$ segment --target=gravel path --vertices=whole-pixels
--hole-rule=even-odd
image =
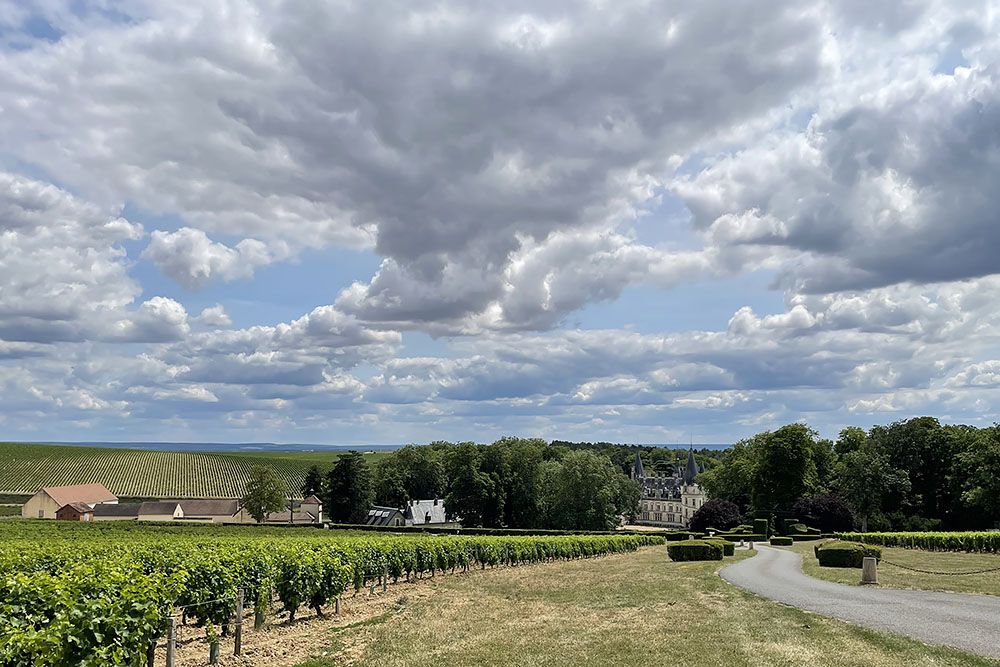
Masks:
[[[865,627],[904,635],[929,643],[942,644],[992,658],[1000,658],[1000,597],[850,586],[819,580],[802,573],[800,556],[794,552],[757,545],[758,555],[723,568],[720,573],[723,579],[739,587],[759,595],[791,606],[847,621]]]

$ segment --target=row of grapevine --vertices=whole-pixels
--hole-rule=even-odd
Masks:
[[[861,533],[836,533],[838,539],[890,547],[897,547],[938,551],[957,551],[987,553],[1000,553],[1000,532],[883,532]]]
[[[232,619],[237,591],[243,589],[248,601],[259,609],[269,605],[274,594],[291,617],[303,606],[318,611],[351,588],[358,590],[373,583],[466,569],[593,556],[635,550],[641,546],[662,543],[662,538],[644,535],[586,535],[525,537],[341,536],[290,531],[288,535],[249,532],[156,534],[155,529],[122,531],[98,529],[92,540],[80,529],[69,533],[74,539],[37,540],[39,528],[30,526],[22,537],[7,535],[0,548],[0,664],[16,667],[54,667],[64,665],[141,665],[148,645],[164,634],[166,619],[178,608],[186,606],[189,619],[210,629]]]
[[[91,483],[102,483],[118,496],[133,497],[166,498],[238,497],[242,495],[250,471],[254,465],[263,464],[272,468],[295,488],[299,487],[310,462],[278,457],[266,458],[235,454],[156,451],[102,448],[0,443],[0,494],[31,494],[43,486]]]

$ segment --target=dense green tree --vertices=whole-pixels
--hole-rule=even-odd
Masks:
[[[322,499],[325,495],[324,482],[323,477],[318,467],[314,465],[307,470],[301,489],[303,498],[313,495]]]
[[[789,424],[767,434],[755,444],[756,454],[751,489],[753,507],[758,510],[788,510],[799,497],[817,490],[819,483],[814,456],[816,444],[816,433],[803,424]]]
[[[841,430],[834,447],[835,451],[838,455],[843,455],[860,449],[866,444],[868,436],[864,430],[858,427],[850,426]]]
[[[483,447],[470,443],[460,443],[449,450],[445,463],[450,486],[445,501],[448,514],[461,520],[463,525],[469,527],[483,527],[498,514],[502,514],[502,495],[498,490],[492,476],[482,470]]]
[[[623,516],[634,516],[637,511],[639,499],[638,485],[626,478],[609,459],[589,451],[572,451],[560,461],[547,463],[542,472],[543,496],[541,505],[544,509],[546,526],[554,528],[573,530],[608,530],[617,526]]]
[[[505,438],[493,444],[502,450],[506,460],[503,469],[505,473],[502,484],[504,491],[504,525],[515,528],[527,528],[539,525],[541,520],[541,466],[545,459],[545,451],[548,447],[544,440],[536,439]]]
[[[862,531],[868,530],[870,519],[881,514],[887,506],[890,499],[908,493],[910,489],[910,483],[906,472],[893,467],[886,456],[876,450],[874,446],[868,445],[858,450],[849,452],[840,458],[834,485],[840,495],[849,503],[860,520]]]
[[[854,528],[855,518],[851,508],[843,498],[836,494],[819,494],[800,498],[792,507],[792,511],[799,520],[825,533],[841,531],[849,531]]]
[[[327,500],[323,509],[331,521],[339,523],[365,523],[370,508],[373,503],[374,495],[371,472],[363,456],[356,450],[339,456],[333,467],[328,473],[326,479]]]
[[[258,523],[262,523],[268,514],[286,509],[286,500],[290,491],[287,483],[281,480],[272,468],[258,465],[253,467],[250,473],[241,502],[242,506]]]
[[[947,509],[947,499],[950,495],[948,475],[958,453],[952,449],[956,442],[939,423],[937,419],[930,417],[919,417],[882,426],[876,426],[871,429],[869,438],[876,451],[885,456],[887,464],[893,469],[906,471],[911,485],[909,493],[890,499],[886,504],[885,510],[918,515],[924,517],[942,517]]]
[[[379,504],[397,507],[403,507],[408,500],[429,499],[444,497],[447,486],[447,481],[441,453],[454,445],[436,442],[436,446],[420,446],[408,445],[391,453],[379,461],[374,470],[374,484],[376,500]]]
[[[721,463],[707,471],[698,477],[699,483],[705,488],[707,495],[711,498],[727,500],[734,503],[744,512],[750,508],[755,465],[754,451],[756,443],[764,437],[759,435],[750,439],[739,441],[723,453]]]
[[[967,450],[960,455],[960,464],[964,472],[962,500],[981,517],[980,527],[990,526],[1000,522],[1000,426],[980,430],[979,435]]]

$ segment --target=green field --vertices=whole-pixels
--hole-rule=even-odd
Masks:
[[[254,465],[266,465],[271,467],[297,491],[309,466],[316,465],[323,469],[329,468],[338,456],[333,452],[204,453],[16,443],[0,443],[0,495],[29,495],[46,486],[92,483],[102,483],[119,497],[156,498],[192,498],[237,497],[242,495],[249,472]],[[385,454],[366,454],[370,462]]]

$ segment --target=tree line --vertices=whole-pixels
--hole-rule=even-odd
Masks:
[[[843,428],[836,441],[821,438],[804,424],[792,424],[739,441],[724,452],[719,463],[698,477],[710,498],[733,503],[744,516],[763,516],[774,512],[813,517],[823,530],[916,530],[990,528],[1000,522],[1000,425],[984,428],[961,425],[943,425],[933,417],[920,417],[865,429],[854,427]],[[717,502],[705,512],[722,512]]]
[[[618,525],[623,518],[631,521],[638,512],[640,489],[608,455],[590,448],[548,443],[540,439],[504,438],[492,444],[434,442],[424,446],[408,445],[386,455],[371,467],[358,451],[340,455],[331,469],[324,474],[315,466],[308,471],[302,490],[303,495],[316,495],[324,501],[324,514],[333,522],[364,523],[371,505],[402,508],[409,500],[442,498],[448,515],[470,527],[544,528],[573,530],[608,530]]]

